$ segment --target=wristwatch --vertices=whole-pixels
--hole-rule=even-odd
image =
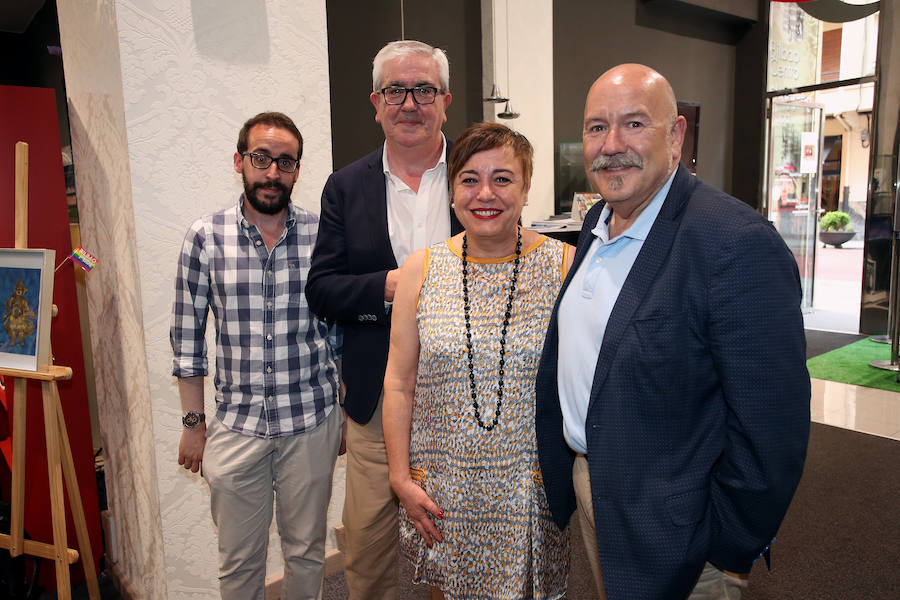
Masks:
[[[196,429],[200,424],[205,422],[205,414],[194,411],[187,411],[182,418],[182,423],[185,429],[192,430]]]

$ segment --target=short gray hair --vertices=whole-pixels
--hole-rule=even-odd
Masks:
[[[381,88],[381,81],[384,64],[388,61],[400,57],[418,54],[430,57],[434,60],[438,68],[441,86],[443,91],[449,91],[449,64],[446,54],[442,49],[433,47],[423,42],[412,40],[399,40],[388,43],[377,53],[373,60],[373,92],[378,92]]]

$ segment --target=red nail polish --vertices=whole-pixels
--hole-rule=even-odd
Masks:
[[[443,511],[440,511],[438,514],[438,518],[443,519],[444,515]]]

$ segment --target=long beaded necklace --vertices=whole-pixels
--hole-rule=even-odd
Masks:
[[[512,305],[519,273],[519,267],[521,252],[521,228],[517,228],[517,238],[513,270],[503,323],[501,331],[499,358],[499,376],[496,402],[493,421],[488,425],[483,422],[477,397],[474,369],[473,350],[470,317],[470,308],[468,286],[467,237],[464,232],[462,247],[462,276],[466,340],[468,359],[468,371],[472,402],[475,417],[478,425],[489,432],[497,425],[501,410],[503,394],[506,337],[510,321]]]

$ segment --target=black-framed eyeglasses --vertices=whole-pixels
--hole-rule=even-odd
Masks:
[[[293,173],[297,168],[299,164],[299,160],[285,157],[281,157],[276,159],[264,153],[246,152],[242,152],[242,156],[249,156],[251,165],[258,169],[268,169],[274,160],[278,170],[285,173]]]
[[[398,86],[389,86],[379,90],[388,105],[400,105],[404,103],[409,93],[412,92],[413,99],[416,104],[423,105],[434,103],[437,95],[444,93],[442,90],[433,86],[417,86],[409,88]]]

